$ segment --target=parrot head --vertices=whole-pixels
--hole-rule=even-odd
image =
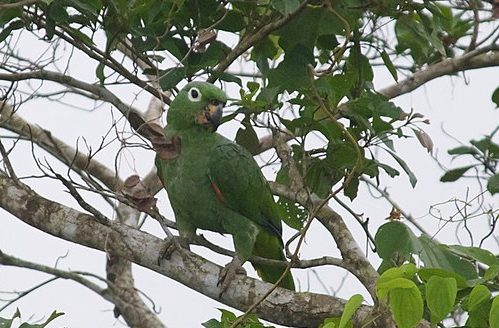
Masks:
[[[223,108],[227,100],[225,93],[219,88],[207,82],[190,82],[182,89],[170,105],[167,115],[167,124],[179,129],[184,129],[197,126],[201,126],[211,131],[215,131],[220,124],[223,112]]]

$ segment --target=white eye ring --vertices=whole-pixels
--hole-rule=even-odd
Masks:
[[[193,87],[189,89],[187,93],[189,100],[194,102],[198,102],[200,101],[202,97],[201,97],[202,95],[198,88],[194,87]]]

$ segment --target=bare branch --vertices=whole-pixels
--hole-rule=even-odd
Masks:
[[[84,90],[99,97],[101,99],[112,104],[126,117],[130,124],[137,132],[141,133],[140,129],[144,124],[145,122],[138,110],[124,103],[113,93],[104,87],[96,84],[91,84],[74,78],[68,75],[42,69],[21,73],[0,73],[0,80],[11,81],[18,81],[35,79],[36,80],[46,80],[56,82],[63,85],[79,89]],[[149,136],[144,133],[145,138]]]
[[[75,149],[56,137],[49,131],[26,121],[14,112],[9,104],[5,102],[0,103],[0,127],[13,132],[33,142],[67,165],[71,165],[71,168],[80,174],[84,172],[96,178],[111,190],[116,190],[122,183],[116,173],[103,164],[92,158],[82,152]]]
[[[499,66],[499,53],[498,46],[492,46],[471,51],[459,57],[453,58],[447,58],[442,61],[432,65],[427,68],[415,73],[411,76],[397,83],[385,88],[377,91],[384,95],[389,99],[411,92],[429,81],[439,77],[453,74],[462,71],[481,68]]]
[[[0,251],[0,264],[8,266],[12,266],[30,269],[38,271],[47,273],[59,278],[68,279],[72,280],[88,288],[96,293],[100,295],[107,300],[113,302],[107,295],[106,289],[103,288],[85,278],[81,274],[74,272],[66,271],[35,263],[24,260],[4,253]]]

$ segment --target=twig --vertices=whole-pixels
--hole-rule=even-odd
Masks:
[[[73,185],[73,184],[59,174],[53,171],[52,173],[54,174],[56,178],[60,180],[68,190],[69,192],[78,203],[81,207],[90,213],[101,223],[108,226],[112,223],[99,211],[91,205],[84,200]]]
[[[392,206],[394,208],[400,212],[404,217],[422,233],[429,236],[431,235],[412,217],[412,215],[404,211],[390,196],[386,191],[382,189],[370,180],[362,176],[361,175],[360,179],[374,189],[379,192],[381,196],[387,200]]]
[[[214,82],[218,77],[222,73],[242,54],[273,31],[283,26],[294,18],[305,8],[309,1],[310,0],[304,0],[295,11],[281,18],[261,27],[255,31],[251,31],[244,36],[235,47],[217,66],[208,80],[208,82]]]
[[[10,177],[17,183],[19,181],[15,172],[8,156],[8,154],[3,144],[0,139],[0,154],[1,154],[6,168],[9,173]]]
[[[25,268],[47,273],[55,276],[55,277],[46,281],[46,282],[31,289],[28,291],[30,292],[50,282],[59,278],[68,279],[75,281],[102,296],[106,299],[110,300],[107,296],[105,290],[94,283],[84,278],[78,273],[57,269],[43,265],[27,261],[4,253],[0,251],[0,264],[8,266],[12,266]],[[0,309],[0,311],[4,309],[7,305]]]

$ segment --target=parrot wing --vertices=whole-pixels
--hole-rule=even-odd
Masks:
[[[260,169],[250,153],[240,146],[231,142],[227,142],[216,146],[210,160],[208,172],[212,187],[219,200],[232,210],[246,217],[271,234],[277,237],[281,240],[282,230],[281,224],[270,188]]]

